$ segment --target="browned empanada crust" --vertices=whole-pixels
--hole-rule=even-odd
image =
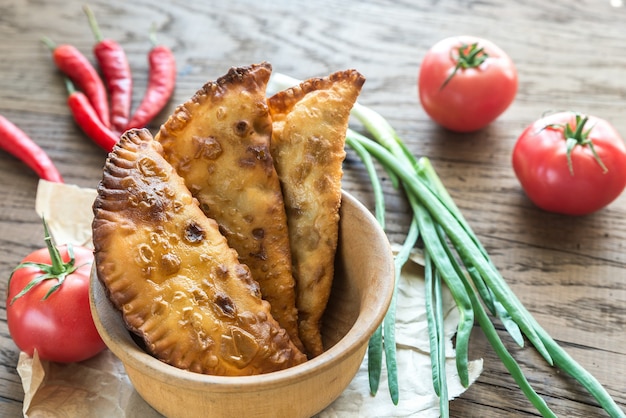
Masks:
[[[342,164],[345,157],[345,138],[350,112],[365,80],[355,69],[335,73],[325,78],[310,79],[297,86],[278,93],[267,99],[273,124],[271,151],[280,180],[286,207],[293,264],[293,272],[297,288],[296,302],[299,318],[299,334],[309,357],[320,355],[324,350],[320,331],[321,319],[329,297],[334,271],[334,259],[337,243],[342,171]]]
[[[163,146],[165,157],[183,178],[194,196],[198,199],[205,214],[217,221],[230,246],[238,252],[241,261],[250,268],[253,278],[259,282],[263,298],[270,302],[272,315],[287,331],[294,342],[301,347],[298,335],[294,282],[291,267],[291,258],[285,210],[279,181],[269,149],[272,127],[266,102],[266,88],[271,72],[270,63],[230,69],[226,75],[206,84],[187,102],[177,107],[174,113],[162,126],[156,138]]]
[[[247,266],[239,262],[236,251],[229,247],[216,222],[203,213],[182,179],[162,156],[162,147],[147,130],[132,130],[125,133],[107,159],[94,206],[93,236],[97,276],[106,288],[110,299],[121,312],[128,328],[144,340],[147,350],[161,360],[179,368],[213,375],[251,375],[281,370],[303,362],[307,359],[290,340],[288,335],[272,317],[268,302],[262,300],[258,284],[253,279]]]

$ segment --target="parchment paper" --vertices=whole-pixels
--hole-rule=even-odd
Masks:
[[[319,414],[317,418],[348,417],[415,417],[424,418],[439,417],[438,399],[432,385],[424,295],[423,269],[420,254],[416,252],[403,270],[398,292],[396,337],[400,401],[396,407],[389,397],[384,364],[380,388],[376,396],[370,396],[366,356],[357,374],[346,390],[335,402]],[[120,361],[106,349],[96,357],[80,363],[60,364],[39,360],[36,354],[33,358],[21,352],[17,367],[25,393],[23,412],[26,418],[72,417],[99,418],[146,418],[161,417],[134,390]],[[96,194],[95,190],[41,180],[37,191],[36,212],[45,217],[57,245],[70,244],[91,247],[92,204]],[[454,348],[451,341],[458,323],[458,312],[448,291],[444,288],[445,329],[447,337],[447,371],[450,400],[464,392],[456,373]],[[470,383],[474,382],[482,371],[482,358],[469,362]]]

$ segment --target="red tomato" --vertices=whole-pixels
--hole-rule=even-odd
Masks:
[[[538,206],[547,211],[570,215],[582,215],[594,212],[606,206],[618,197],[626,187],[626,146],[618,133],[607,121],[591,116],[584,116],[570,112],[561,112],[542,118],[526,128],[518,139],[513,151],[512,162],[515,173],[528,197]]]
[[[78,362],[89,358],[102,351],[105,346],[96,329],[91,314],[89,300],[89,285],[90,271],[93,260],[92,250],[80,247],[73,247],[75,259],[72,265],[67,247],[54,248],[62,261],[58,261],[68,273],[58,288],[45,297],[60,281],[56,278],[46,279],[36,284],[22,295],[15,298],[30,282],[44,274],[41,268],[33,265],[19,266],[10,278],[7,299],[7,320],[10,334],[18,347],[32,357],[35,349],[41,359],[59,362]],[[21,263],[38,263],[47,264],[44,269],[51,266],[51,256],[49,248],[42,248],[28,255]]]
[[[444,39],[435,44],[425,55],[420,68],[418,80],[419,99],[425,112],[436,122],[447,129],[458,132],[471,132],[481,129],[492,122],[509,107],[516,95],[518,83],[517,72],[513,62],[506,53],[490,41],[470,36],[458,36]]]

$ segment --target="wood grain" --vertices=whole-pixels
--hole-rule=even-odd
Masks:
[[[626,195],[595,215],[573,218],[543,212],[532,205],[521,190],[509,163],[514,142],[525,126],[549,110],[577,110],[605,118],[626,135],[624,104],[626,97],[626,7],[612,7],[609,0],[548,1],[378,0],[332,2],[234,0],[225,2],[95,0],[90,3],[105,35],[119,40],[127,50],[134,73],[134,104],[138,104],[146,85],[150,25],[156,24],[160,41],[173,49],[179,66],[176,92],[169,106],[150,127],[154,131],[178,103],[183,102],[205,82],[224,74],[229,67],[268,60],[276,70],[301,79],[354,67],[368,78],[359,101],[384,114],[416,155],[429,157],[446,186],[512,288],[538,320],[569,353],[599,379],[622,407],[626,407]],[[59,42],[71,42],[91,57],[93,38],[78,0],[19,0],[0,4],[0,113],[15,122],[49,153],[67,182],[92,188],[98,183],[105,154],[82,134],[68,113],[63,82],[40,38],[44,34]],[[519,72],[519,92],[513,105],[492,125],[478,133],[463,135],[449,133],[432,124],[418,103],[416,87],[417,71],[427,49],[441,38],[461,34],[471,34],[491,39],[511,55]],[[23,394],[15,368],[18,352],[7,331],[4,295],[10,270],[29,252],[43,245],[41,226],[33,208],[37,179],[21,162],[0,151],[0,348],[0,416],[19,416]],[[493,352],[477,327],[471,341],[472,358],[485,358],[485,371],[476,384],[451,405],[453,417],[513,417],[537,415]],[[559,416],[576,417],[603,416],[593,399],[563,373],[546,366],[531,348],[517,349],[507,340],[533,385]],[[401,242],[408,227],[408,205],[386,178],[384,184],[388,207],[387,232],[392,241]],[[372,209],[371,190],[360,161],[349,151],[345,166],[344,187]]]

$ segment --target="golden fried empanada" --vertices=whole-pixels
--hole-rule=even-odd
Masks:
[[[365,80],[363,76],[353,69],[333,74],[325,78],[310,79],[295,87],[278,93],[268,99],[273,128],[271,151],[281,184],[286,207],[293,263],[293,271],[297,290],[296,303],[299,319],[299,334],[309,356],[316,356],[324,351],[320,332],[321,320],[330,292],[334,271],[334,256],[336,251],[341,193],[342,163],[345,157],[345,138],[350,112]]]
[[[305,361],[305,357],[290,340],[288,335],[272,317],[268,302],[262,300],[258,284],[253,279],[247,266],[239,262],[236,252],[229,247],[216,222],[205,215],[180,177],[162,155],[162,147],[147,130],[132,130],[125,133],[107,159],[94,206],[93,237],[97,275],[114,305],[121,310],[126,326],[143,339],[148,351],[163,361],[180,368],[207,374],[224,375],[247,375],[265,373],[287,368]]]
[[[301,347],[298,335],[294,282],[292,274],[290,250],[285,210],[279,181],[269,149],[272,127],[266,102],[266,88],[271,72],[271,66],[266,63],[240,68],[232,68],[226,75],[206,84],[187,102],[177,107],[174,113],[162,126],[156,138],[163,146],[165,157],[183,178],[194,196],[198,199],[205,214],[217,221],[230,246],[238,252],[241,261],[249,266],[254,279],[259,282],[263,298],[270,302],[272,315],[287,331],[294,342]]]

